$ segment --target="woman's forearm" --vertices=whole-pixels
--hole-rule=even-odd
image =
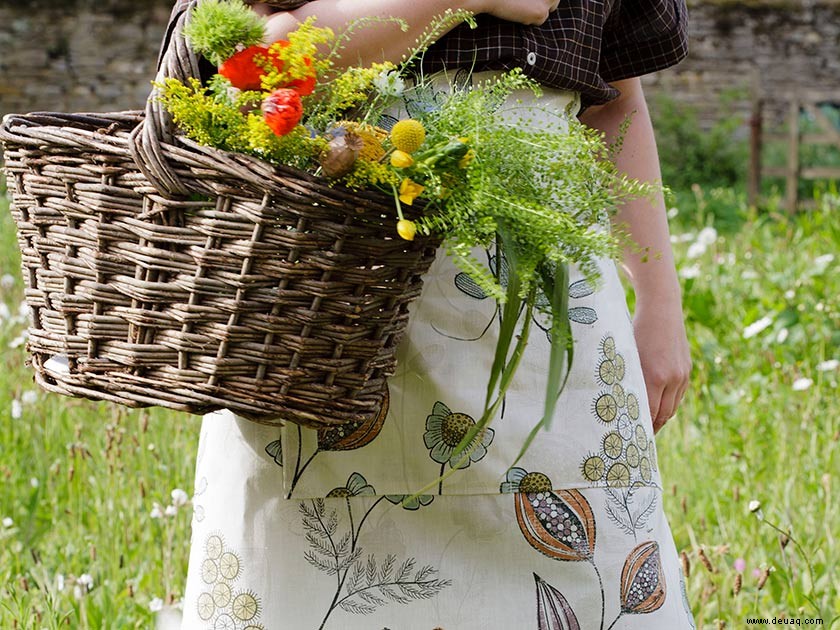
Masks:
[[[405,32],[394,22],[373,23],[359,30],[358,35],[347,40],[341,55],[341,65],[367,65],[371,63],[387,61],[398,62],[413,46],[436,16],[443,14],[447,9],[458,10],[462,9],[475,13],[482,10],[479,0],[366,0],[362,2],[355,0],[315,0],[296,10],[277,13],[269,17],[267,29],[268,40],[272,42],[284,38],[309,16],[317,16],[317,26],[328,27],[339,33],[355,20],[365,17],[401,18],[409,28]]]
[[[657,193],[653,198],[645,197],[626,202],[612,221],[617,225],[625,224],[633,241],[642,249],[634,253],[628,246],[624,258],[624,267],[640,301],[680,302],[680,287],[675,268],[663,194]],[[616,167],[630,177],[642,181],[659,183],[661,179],[659,160],[651,121],[639,79],[616,82],[616,86],[623,94],[614,102],[588,109],[581,117],[582,122],[605,133],[608,143],[618,135],[620,126],[629,114],[633,117],[623,141],[622,148],[616,159]]]

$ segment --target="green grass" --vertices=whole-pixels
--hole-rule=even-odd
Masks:
[[[660,464],[666,484],[666,506],[677,543],[692,565],[687,586],[699,628],[745,627],[747,616],[821,617],[829,628],[840,607],[840,527],[838,442],[840,438],[840,369],[818,371],[819,363],[840,356],[840,275],[836,274],[837,260],[816,262],[820,256],[840,251],[840,219],[836,199],[823,198],[819,209],[790,218],[770,210],[750,212],[736,192],[698,188],[678,195],[679,213],[672,219],[675,235],[695,233],[718,217],[720,237],[696,258],[686,258],[694,237],[674,244],[684,278],[685,305],[695,364],[693,386],[678,415],[658,437]],[[153,597],[181,598],[188,557],[190,509],[182,508],[174,517],[151,519],[154,501],[167,505],[172,488],[191,490],[199,418],[160,411],[135,411],[38,392],[36,400],[22,403],[21,418],[13,418],[13,401],[31,397],[35,390],[22,347],[8,348],[25,327],[4,317],[0,327],[4,364],[0,384],[0,518],[12,518],[11,527],[0,526],[0,628],[149,628],[154,622],[148,604]],[[1,289],[0,299],[15,315],[23,294],[12,222],[0,200],[0,274],[13,274],[14,287]],[[92,575],[92,590],[76,599],[72,581],[83,574]],[[764,316],[773,322],[753,337],[744,339],[744,329]],[[738,557],[745,562],[740,593],[733,595]],[[795,391],[792,384],[803,377],[814,381],[806,390]],[[762,589],[752,571],[771,570]],[[715,571],[709,571],[700,560],[701,548]],[[57,591],[57,573],[65,577],[65,591]],[[789,534],[786,546],[771,523]],[[761,503],[761,512],[749,512],[752,499]]]

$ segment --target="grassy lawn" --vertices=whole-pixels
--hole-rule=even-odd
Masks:
[[[689,572],[688,593],[700,628],[745,628],[747,616],[821,618],[829,628],[840,610],[840,448],[840,370],[834,360],[840,359],[840,210],[837,199],[824,198],[819,209],[790,218],[767,209],[752,214],[733,191],[696,189],[679,194],[679,211],[671,210],[676,252],[683,277],[686,310],[695,366],[692,388],[679,413],[657,439],[666,496],[666,509]],[[110,405],[70,399],[38,391],[26,366],[21,335],[26,326],[18,311],[23,295],[13,225],[4,201],[0,201],[0,344],[4,363],[0,378],[0,619],[0,628],[147,628],[153,626],[152,599],[176,601],[181,598],[188,557],[190,506],[169,509],[173,515],[151,518],[156,502],[165,510],[176,487],[190,492],[199,424],[197,417],[159,411],[130,411]]]

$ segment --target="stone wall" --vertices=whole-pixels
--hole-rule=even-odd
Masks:
[[[74,111],[107,111],[142,107],[149,89],[160,39],[165,26],[172,0],[0,0],[0,112],[41,110]],[[840,87],[840,2],[836,0],[748,0],[744,3],[727,0],[695,0],[691,5],[691,51],[688,59],[678,66],[644,79],[648,95],[665,94],[700,108],[706,122],[718,115],[745,115],[749,110],[749,92],[760,89],[771,101],[770,111],[784,111],[784,98],[789,92],[816,87]],[[722,110],[719,106],[721,93],[741,92],[741,97]]]

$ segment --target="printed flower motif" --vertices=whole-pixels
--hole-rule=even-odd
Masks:
[[[621,613],[643,614],[652,612],[660,608],[665,603],[666,589],[664,573],[662,568],[658,544],[654,541],[647,541],[640,544],[632,550],[625,561],[621,575]]]
[[[201,577],[205,584],[204,591],[199,594],[196,605],[199,618],[208,623],[209,627],[231,629],[244,627],[251,628],[262,628],[260,624],[255,623],[260,615],[262,607],[257,594],[247,590],[236,591],[232,585],[241,575],[243,571],[242,563],[237,554],[225,548],[224,540],[218,534],[212,534],[205,540],[205,557],[201,567]]]
[[[521,531],[527,542],[536,550],[553,559],[569,561],[593,561],[596,535],[594,515],[590,505],[582,493],[577,490],[551,490],[551,483],[547,476],[541,473],[528,473],[522,468],[511,468],[502,487],[502,492],[513,490],[517,520]]]
[[[294,89],[280,88],[271,93],[262,103],[262,109],[266,123],[276,135],[283,136],[289,133],[297,126],[303,115],[303,109],[300,96]]]
[[[418,510],[421,506],[425,507],[432,503],[434,499],[434,495],[425,495],[413,496],[405,494],[399,495],[386,495],[386,499],[391,503],[395,505],[402,505],[403,509],[411,511]]]
[[[468,415],[461,413],[454,413],[443,403],[439,401],[434,404],[432,413],[427,418],[424,439],[426,447],[430,449],[430,455],[433,460],[441,464],[449,463],[450,467],[455,468],[463,457],[462,453],[454,454],[454,449],[475,425],[475,420]],[[492,443],[495,431],[491,428],[486,428],[477,435],[470,447],[475,447],[466,460],[458,466],[465,469],[473,462],[478,462],[486,455],[488,446]]]
[[[390,402],[389,390],[386,383],[383,389],[383,397],[381,405],[377,411],[364,421],[350,423],[332,427],[318,429],[318,445],[320,451],[343,451],[354,450],[365,446],[374,440],[382,430],[389,410]]]
[[[537,593],[537,606],[538,630],[580,630],[580,625],[569,603],[561,593],[534,573]]]
[[[407,205],[413,205],[413,201],[424,191],[425,187],[415,182],[408,178],[405,178],[401,183],[399,191],[399,200]]]
[[[372,486],[368,484],[365,478],[360,474],[354,471],[349,478],[345,486],[335,488],[327,494],[327,498],[337,498],[341,497],[346,498],[357,496],[371,496],[375,495],[375,490]]]

